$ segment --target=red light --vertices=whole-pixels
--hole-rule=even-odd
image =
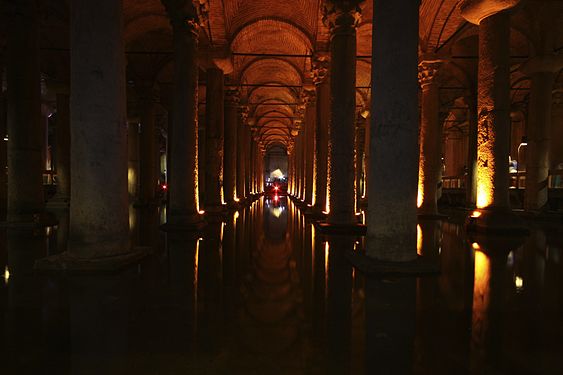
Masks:
[[[163,190],[167,190],[168,186],[167,188],[167,184],[163,184],[161,185],[162,189]]]
[[[274,186],[274,190],[278,190],[278,186]]]
[[[279,200],[279,196],[277,195],[275,195],[274,198],[275,201],[278,201]]]

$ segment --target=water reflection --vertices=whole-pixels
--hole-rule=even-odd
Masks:
[[[132,236],[136,244],[151,245],[155,252],[140,264],[118,274],[78,276],[37,274],[33,270],[34,259],[65,250],[69,216],[60,216],[58,226],[47,231],[0,231],[0,270],[4,270],[0,286],[0,358],[9,373],[106,374],[400,374],[563,373],[560,355],[563,350],[563,281],[561,228],[536,228],[522,244],[503,238],[468,238],[462,227],[454,222],[420,221],[418,250],[421,255],[433,258],[441,264],[441,274],[432,277],[374,279],[365,277],[351,267],[345,255],[352,251],[364,251],[362,238],[320,235],[309,218],[283,196],[277,201],[262,199],[209,225],[200,233],[163,233],[159,231],[161,209],[135,209]]]

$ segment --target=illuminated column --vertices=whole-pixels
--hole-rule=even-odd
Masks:
[[[167,224],[175,226],[191,226],[201,221],[198,198],[198,64],[197,66],[199,18],[195,11],[190,14],[184,14],[184,9],[174,9],[171,2],[166,2],[173,29],[174,59],[174,98],[172,130],[170,140],[169,201]]]
[[[315,141],[316,119],[316,100],[314,91],[305,90],[307,105],[305,112],[305,130],[304,134],[305,140],[305,189],[304,200],[307,205],[312,205],[312,200],[314,185],[315,155]]]
[[[362,207],[366,206],[369,200],[368,198],[369,186],[369,173],[370,169],[369,165],[370,159],[370,145],[371,123],[371,118],[369,110],[364,110],[363,112],[365,117],[364,126],[365,129],[364,134],[364,185],[363,190],[361,193],[361,203]]]
[[[135,201],[138,197],[139,192],[138,186],[139,184],[138,179],[140,161],[139,160],[139,126],[137,121],[129,121],[128,124],[128,189],[130,201],[131,202]]]
[[[68,92],[58,92],[56,96],[56,105],[57,109],[56,118],[56,143],[55,162],[56,182],[57,190],[55,195],[48,203],[49,207],[57,206],[68,207],[71,192],[70,189],[70,129],[69,96]]]
[[[149,205],[155,203],[157,187],[158,173],[157,148],[156,143],[155,108],[154,99],[155,93],[154,88],[152,83],[143,83],[139,89],[139,104],[140,126],[140,147],[139,151],[140,165],[140,192],[139,196],[141,204]]]
[[[245,127],[244,122],[247,116],[247,107],[239,107],[239,114],[237,117],[237,132],[236,149],[237,171],[236,175],[237,177],[237,197],[239,201],[243,201],[247,197],[247,193],[245,185],[245,177],[246,173],[245,162]]]
[[[417,258],[417,216],[418,142],[418,40],[419,2],[410,0],[384,1],[374,0],[372,74],[372,101],[370,143],[369,198],[367,227],[367,255],[380,260],[391,261],[411,261]]]
[[[127,177],[128,160],[126,102],[126,84],[123,27],[123,7],[121,1],[104,0],[95,2],[71,2],[71,91],[70,113],[71,135],[71,200],[70,213],[69,252],[73,257],[104,262],[130,253]]]
[[[39,25],[38,12],[35,0],[23,0],[15,2],[13,6],[14,10],[10,17],[9,31],[7,35],[7,59],[6,64],[7,98],[7,132],[9,139],[7,146],[8,179],[7,198],[7,222],[31,222],[37,220],[37,215],[44,210],[44,196],[42,178],[43,171],[42,156],[41,119],[39,50]]]
[[[418,213],[427,216],[438,215],[437,202],[437,191],[441,176],[440,170],[441,166],[442,128],[439,117],[440,102],[439,95],[439,89],[437,78],[440,66],[442,62],[438,60],[424,60],[419,63],[418,70],[418,78],[422,91],[421,99],[422,105],[420,131],[420,143],[418,191],[417,205],[418,207]]]
[[[476,177],[477,159],[478,123],[477,125],[476,103],[473,98],[468,99],[466,98],[468,105],[468,110],[467,114],[468,120],[468,141],[467,168],[466,191],[466,206],[470,208],[475,208],[476,204],[477,178]]]
[[[223,179],[224,199],[226,204],[231,205],[234,203],[238,193],[237,188],[237,145],[238,141],[237,137],[238,121],[238,112],[239,94],[238,90],[229,90],[225,92],[224,117],[224,158],[223,162],[224,166]]]
[[[244,157],[245,169],[245,176],[244,174],[246,198],[251,197],[251,189],[250,178],[252,173],[251,166],[251,144],[252,140],[250,134],[249,126],[245,124],[243,128],[244,128],[244,151],[245,159]]]
[[[356,209],[358,209],[360,202],[362,198],[362,186],[363,164],[364,154],[366,122],[364,118],[358,115],[356,122],[355,137],[355,148],[356,152],[355,165],[355,190],[356,194],[355,199],[356,205]],[[365,182],[365,176],[364,179]]]
[[[530,212],[539,211],[547,204],[548,196],[549,158],[550,149],[552,110],[552,92],[556,74],[562,68],[552,56],[536,56],[526,63],[523,70],[531,77],[531,90],[529,98],[528,124],[527,128],[528,142],[526,166],[525,210]]]
[[[295,138],[294,160],[295,180],[295,192],[294,194],[297,199],[300,199],[300,195],[302,182],[302,178],[301,174],[302,170],[302,165],[301,161],[302,153],[302,129]],[[297,127],[299,128],[301,122],[296,122]]]
[[[313,81],[316,87],[316,126],[315,139],[316,137],[315,158],[316,172],[314,177],[315,179],[315,191],[313,211],[316,216],[321,215],[326,209],[327,204],[328,156],[329,134],[330,108],[330,84],[328,74],[329,64],[327,56],[317,56],[313,61]]]
[[[324,2],[323,13],[323,18],[330,31],[330,77],[330,94],[331,114],[329,126],[330,130],[330,140],[329,155],[330,161],[329,170],[330,210],[327,222],[333,225],[350,225],[355,223],[354,194],[354,133],[356,110],[355,106],[356,64],[356,28],[360,18],[359,0],[349,1],[341,1],[332,0]]]
[[[206,108],[205,115],[206,121],[205,174],[205,185],[206,190],[205,199],[205,210],[208,212],[218,212],[222,210],[223,161],[224,153],[224,90],[223,71],[217,68],[208,68],[206,74]]]
[[[516,226],[515,222],[497,215],[509,212],[509,173],[507,163],[509,152],[510,124],[510,62],[509,58],[510,38],[510,22],[508,9],[517,4],[519,0],[465,0],[460,3],[461,15],[467,20],[479,26],[478,94],[477,98],[478,130],[477,153],[477,190],[476,205],[479,211],[473,214],[469,225],[477,230],[500,230],[509,226]]]

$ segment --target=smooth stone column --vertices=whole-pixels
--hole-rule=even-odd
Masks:
[[[477,162],[476,176],[477,180],[476,209],[468,220],[468,229],[487,232],[512,231],[521,231],[525,225],[511,214],[509,202],[509,172],[507,164],[509,152],[510,126],[510,16],[507,10],[516,5],[519,0],[466,0],[459,3],[462,16],[470,22],[479,25],[479,49],[477,111],[478,121]]]
[[[365,139],[365,120],[359,115],[356,122],[355,137],[355,148],[356,152],[355,163],[355,200],[356,210],[358,210],[362,196],[362,186],[363,166]],[[365,176],[364,178],[364,184],[365,182]]]
[[[316,129],[315,136],[316,140],[315,157],[316,172],[314,177],[315,179],[315,191],[313,207],[313,212],[315,216],[321,216],[327,209],[327,195],[328,163],[329,135],[330,107],[330,84],[328,75],[329,63],[327,56],[316,57],[313,63],[313,80],[316,87]]]
[[[206,181],[205,208],[206,212],[218,212],[222,210],[223,161],[224,153],[224,86],[223,71],[217,68],[208,68],[206,74],[206,148],[206,152],[205,159],[206,163],[205,174]]]
[[[71,190],[70,165],[70,112],[69,93],[57,93],[56,100],[57,100],[56,127],[56,143],[55,166],[57,190],[55,195],[48,203],[49,207],[57,206],[68,207],[70,199]]]
[[[167,227],[193,227],[199,225],[202,220],[199,210],[198,183],[198,67],[197,63],[198,49],[198,31],[199,27],[195,16],[182,17],[182,13],[173,9],[169,11],[173,29],[174,59],[174,102],[172,132],[170,139],[169,201]]]
[[[237,145],[238,139],[237,135],[238,125],[238,112],[239,94],[238,90],[229,90],[225,93],[224,114],[224,158],[223,163],[224,165],[223,178],[224,200],[227,205],[232,206],[236,201],[238,192],[237,187]]]
[[[139,192],[139,168],[140,163],[139,158],[139,124],[135,121],[130,121],[128,124],[128,189],[130,202],[133,203],[138,198]]]
[[[156,196],[158,181],[158,169],[159,171],[157,140],[157,132],[155,122],[155,91],[152,83],[143,83],[139,89],[140,140],[139,159],[140,157],[140,203],[143,205],[152,205],[156,204]]]
[[[7,59],[6,63],[7,97],[7,131],[9,139],[7,147],[8,171],[7,219],[10,223],[38,221],[40,213],[44,210],[44,195],[42,177],[43,172],[42,153],[40,86],[39,45],[39,17],[35,0],[22,0],[15,3],[7,36]]]
[[[0,221],[4,221],[7,207],[7,176],[6,172],[7,164],[7,143],[4,139],[7,133],[7,102],[5,93],[2,89],[3,85],[2,78],[3,80],[3,73],[0,67]]]
[[[250,184],[252,172],[251,165],[251,156],[252,158],[251,150],[251,146],[252,141],[250,133],[249,126],[245,125],[244,128],[244,153],[245,157],[244,161],[245,165],[245,175],[244,173],[245,181],[245,191],[247,197],[251,197],[252,192],[251,189],[251,182]]]
[[[378,260],[400,262],[416,260],[417,256],[417,215],[418,143],[418,29],[419,15],[418,2],[410,0],[400,0],[389,2],[374,0],[372,75],[372,127],[370,136],[369,204],[368,209],[366,254]]]
[[[471,208],[475,208],[476,204],[477,178],[476,180],[477,158],[477,153],[478,129],[476,110],[476,103],[474,99],[468,99],[468,110],[467,114],[468,120],[468,142],[467,165],[466,192],[466,207]]]
[[[244,152],[245,148],[245,127],[243,119],[240,113],[237,119],[237,135],[236,150],[237,172],[236,174],[237,178],[236,182],[237,186],[236,190],[237,194],[237,198],[239,202],[244,201],[247,195],[246,191],[245,180],[246,171],[245,154]]]
[[[312,200],[314,185],[315,157],[315,141],[316,119],[316,107],[315,92],[313,91],[307,93],[308,97],[307,102],[307,106],[305,112],[305,172],[305,186],[304,199],[306,204],[310,207],[312,206]]]
[[[360,203],[361,207],[366,207],[368,204],[369,189],[370,151],[371,117],[369,110],[366,119],[365,117],[364,126],[365,130],[364,131],[364,189],[360,196],[361,198]]]
[[[550,154],[550,169],[556,172],[563,173],[563,86],[554,90],[553,91],[552,116],[551,125]],[[557,186],[563,187],[563,176],[556,177],[552,183]]]
[[[531,76],[531,90],[529,100],[528,125],[528,144],[526,166],[525,210],[529,212],[537,212],[545,208],[548,201],[548,187],[550,140],[552,136],[551,131],[552,109],[552,94],[555,77],[555,73],[562,67],[550,56],[534,57],[525,64],[524,71]]]
[[[356,66],[356,29],[360,16],[359,1],[326,1],[323,8],[324,20],[330,30],[330,95],[331,99],[330,138],[331,145],[329,149],[330,169],[328,182],[330,194],[329,198],[330,206],[327,223],[334,226],[348,226],[356,223],[355,213],[354,176],[354,132],[356,111],[355,104]]]
[[[438,187],[441,177],[441,158],[442,136],[442,125],[439,118],[440,101],[439,96],[439,88],[437,80],[440,66],[442,62],[438,60],[424,60],[419,63],[418,79],[422,90],[421,100],[422,104],[420,131],[420,146],[419,167],[418,194],[417,203],[419,215],[430,216],[434,216],[438,215],[437,201]]]

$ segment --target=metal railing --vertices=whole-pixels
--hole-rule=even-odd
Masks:
[[[461,175],[459,176],[446,176],[442,177],[443,189],[465,189],[467,175]],[[510,173],[510,189],[526,189],[526,171],[520,171],[518,172]],[[548,189],[563,189],[563,170],[556,170],[554,171],[550,171],[548,177]]]

